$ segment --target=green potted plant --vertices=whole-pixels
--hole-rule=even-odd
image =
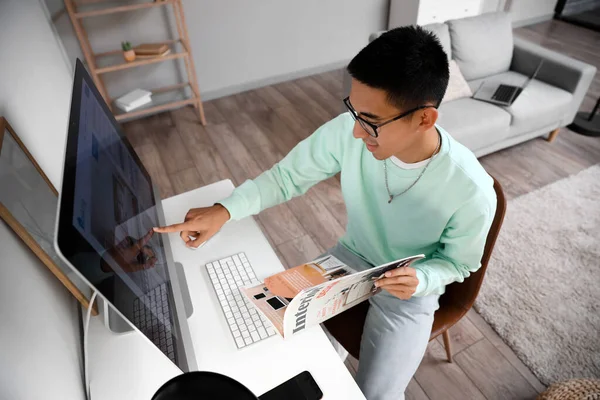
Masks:
[[[131,62],[135,60],[136,56],[135,52],[132,48],[131,43],[127,41],[121,42],[123,53],[124,58],[127,62]]]

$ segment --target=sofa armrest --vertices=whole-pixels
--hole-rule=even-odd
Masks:
[[[563,124],[567,125],[571,123],[582,102],[584,97],[590,86],[596,72],[596,67],[523,39],[514,36],[514,47],[513,56],[510,69],[528,76],[532,74],[539,63],[540,59],[544,59],[544,63],[535,79],[539,80],[572,93],[573,99],[570,109],[563,120]]]

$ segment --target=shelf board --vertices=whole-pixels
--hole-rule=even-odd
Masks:
[[[98,74],[102,74],[151,64],[158,63],[165,61],[187,57],[189,54],[181,42],[181,40],[172,40],[161,43],[168,44],[172,52],[164,56],[158,56],[154,58],[145,58],[131,62],[126,62],[123,58],[122,51],[117,50],[96,54],[95,57],[98,65],[102,63],[103,59],[109,61],[103,66],[98,66],[95,71]]]
[[[128,112],[123,111],[114,106],[114,115],[116,120],[120,121],[157,113],[181,107],[187,105],[192,105],[200,101],[191,89],[189,82],[169,86],[158,88],[152,90],[152,102],[146,105]],[[189,85],[190,91],[185,90]]]
[[[104,57],[119,55],[122,55],[123,51],[122,49],[116,49],[118,50],[107,51],[109,52],[98,53],[94,54],[94,59],[98,60]],[[162,45],[163,44],[170,46],[181,42],[181,39],[173,39],[175,40],[171,40],[159,42],[153,42],[153,43]]]
[[[155,7],[159,7],[173,3],[173,0],[164,0],[162,1],[152,1],[136,4],[127,5],[94,10],[79,12],[74,13],[75,17],[80,19],[83,18],[111,14],[115,13],[135,11],[135,10],[151,8]]]

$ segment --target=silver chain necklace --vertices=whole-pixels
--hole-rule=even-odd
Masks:
[[[384,167],[385,183],[389,198],[388,204],[390,204],[395,198],[400,196],[404,194],[412,188],[421,178],[433,160],[441,146],[441,136],[438,131],[438,142],[435,150],[427,163],[415,181],[407,188],[400,193],[393,196],[389,187],[387,165],[387,158],[384,162]]]

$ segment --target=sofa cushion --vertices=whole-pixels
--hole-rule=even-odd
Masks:
[[[472,97],[472,92],[469,85],[464,78],[458,66],[454,60],[450,60],[449,65],[449,80],[447,88],[444,96],[441,103],[443,103],[466,97]]]
[[[452,59],[452,50],[451,46],[450,35],[448,25],[441,23],[431,23],[433,24],[424,25],[421,27],[435,34],[438,38],[444,50],[448,56],[448,60]]]
[[[572,94],[562,89],[557,88],[539,80],[533,80],[509,107],[503,107],[512,117],[510,133],[511,137],[536,130],[554,124],[559,124],[568,112],[573,98]],[[513,71],[509,71],[485,78],[468,82],[473,92],[480,86],[482,82],[499,83],[520,86],[527,80],[527,76]]]
[[[457,62],[463,74],[468,81],[507,71],[511,63],[513,48],[513,41],[511,21],[508,14],[501,12],[483,14],[478,16],[448,21],[449,31],[451,40],[452,56]]]
[[[439,116],[438,123],[458,141],[473,151],[503,140],[508,136],[511,117],[508,113],[501,108],[491,104],[475,100],[471,98],[464,98],[441,104],[439,108]]]

